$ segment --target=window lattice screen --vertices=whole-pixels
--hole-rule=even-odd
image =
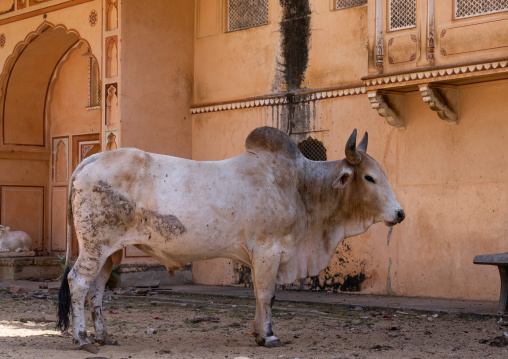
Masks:
[[[342,9],[347,8],[354,7],[366,4],[368,0],[336,0],[336,9]]]
[[[461,18],[491,13],[495,12],[506,11],[508,10],[508,0],[455,0],[455,18]]]
[[[268,24],[268,0],[228,0],[228,31],[234,31]]]
[[[327,161],[326,149],[323,144],[319,140],[308,137],[307,139],[299,143],[298,146],[303,155],[307,158],[314,161]]]
[[[401,29],[416,26],[416,0],[390,0],[389,4],[390,22],[390,29]]]

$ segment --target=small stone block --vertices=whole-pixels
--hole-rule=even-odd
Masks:
[[[79,347],[80,350],[86,351],[93,354],[97,354],[99,350],[98,349],[94,344],[90,343],[86,344],[84,344]]]
[[[25,291],[24,289],[18,286],[12,285],[10,288],[10,292],[13,293],[24,293]]]
[[[160,281],[158,280],[155,280],[151,281],[141,282],[137,283],[136,288],[155,288],[159,287],[160,283]]]

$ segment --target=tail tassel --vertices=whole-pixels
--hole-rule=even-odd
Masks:
[[[67,331],[69,327],[70,322],[69,318],[71,307],[71,300],[70,289],[68,279],[68,275],[70,271],[70,267],[67,265],[63,276],[59,292],[59,296],[58,309],[57,315],[58,319],[56,328],[63,332]]]

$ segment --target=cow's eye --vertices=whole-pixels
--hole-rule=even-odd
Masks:
[[[367,179],[367,181],[375,184],[376,183],[375,181],[371,176],[367,175],[363,178],[365,178],[366,181]]]

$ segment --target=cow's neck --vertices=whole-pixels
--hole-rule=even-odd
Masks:
[[[347,185],[351,187],[340,190],[332,187],[333,182],[337,179],[342,165],[343,160],[322,162],[304,161],[302,181],[300,185],[300,194],[306,210],[307,227],[315,237],[317,229],[323,234],[321,240],[325,242],[325,247],[331,256],[342,239],[363,233],[374,223],[374,219],[364,216],[362,211],[357,208],[358,204],[355,200],[355,181]]]
[[[340,195],[340,191],[332,187],[333,183],[338,176],[338,169],[340,165],[340,161],[315,162],[305,160],[303,164],[303,173],[301,177],[299,192],[306,211],[307,228],[315,233],[316,229],[321,229],[330,231],[335,225],[338,217],[342,216],[341,210],[344,200]]]

